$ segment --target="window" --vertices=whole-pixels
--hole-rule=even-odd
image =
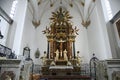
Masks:
[[[3,39],[0,40],[0,44],[5,45],[6,45],[6,41],[9,28],[9,24],[1,15],[0,18],[0,30],[3,36],[4,36]],[[5,0],[4,4],[5,3],[8,5],[3,6],[2,4],[4,10],[5,9],[6,11],[6,7],[8,10],[8,7],[12,7],[10,8],[12,9],[9,8],[8,13],[10,9],[10,12],[9,16],[13,19],[15,12],[18,1],[19,0],[11,0],[11,1],[10,0],[8,4]],[[9,3],[11,2],[12,4]],[[11,6],[9,6],[9,5],[10,5]],[[3,15],[4,15],[4,14],[3,13]]]
[[[7,21],[2,17],[0,15],[0,29],[1,33],[4,37],[1,39],[0,40],[0,44],[5,45],[7,37],[8,29],[8,25],[9,25]]]
[[[105,0],[105,4],[107,12],[108,18],[110,21],[113,17],[112,11],[110,5],[109,0]]]
[[[17,2],[18,4],[18,0],[14,0],[12,4],[11,10],[10,13],[10,17],[13,19],[15,13]]]

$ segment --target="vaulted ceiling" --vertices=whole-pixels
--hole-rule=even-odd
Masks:
[[[69,8],[67,7],[71,8],[75,7],[74,10],[76,7],[76,11],[77,9],[79,13],[82,21],[81,24],[85,27],[87,28],[89,26],[91,19],[90,21],[90,16],[95,6],[95,1],[97,0],[28,0],[32,13],[33,14],[33,18],[32,22],[36,28],[37,27],[39,26],[41,21],[39,20],[41,20],[41,16],[44,15],[45,12],[54,7],[63,6],[61,7]]]

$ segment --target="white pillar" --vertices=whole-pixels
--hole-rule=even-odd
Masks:
[[[13,51],[15,51],[15,54],[18,55],[20,54],[20,49],[22,38],[24,26],[26,12],[28,3],[27,0],[18,0],[18,4],[16,10],[15,16],[14,17],[14,21],[12,25],[10,26],[11,30],[10,28],[8,36],[9,37],[8,40],[8,44],[7,42],[8,47],[12,48]]]

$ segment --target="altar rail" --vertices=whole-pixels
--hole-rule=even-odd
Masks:
[[[89,64],[85,63],[83,64],[81,64],[81,68],[80,72],[75,72],[67,73],[66,75],[62,75],[50,74],[47,72],[46,70],[46,74],[49,74],[49,75],[43,75],[43,73],[41,73],[42,68],[41,70],[42,65],[34,65],[33,74],[33,80],[91,80],[90,77],[90,75]],[[31,76],[32,78],[32,75]]]
[[[10,59],[16,59],[17,57],[15,53],[11,51],[13,50],[9,48],[8,47],[1,44],[0,45],[0,59],[7,59],[5,58]]]
[[[41,75],[40,78],[40,80],[91,80],[90,76],[83,76],[77,75],[73,75],[67,76],[69,75],[65,76],[59,76],[47,75]]]
[[[79,73],[75,72],[72,73],[74,74],[80,74],[82,76],[90,75],[90,73],[89,64],[85,63],[83,64],[81,64],[81,71]],[[35,63],[33,71],[34,74],[43,74],[41,73],[42,69],[42,67],[41,69],[42,65],[36,65]],[[48,74],[48,72],[45,73]]]

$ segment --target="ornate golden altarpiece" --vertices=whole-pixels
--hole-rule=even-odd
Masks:
[[[47,53],[46,56],[43,56],[48,58],[44,59],[43,60],[43,64],[48,66],[52,65],[56,66],[58,65],[63,66],[61,65],[68,66],[77,65],[78,61],[77,57],[76,59],[75,50],[75,41],[76,35],[78,35],[77,31],[78,33],[78,30],[80,30],[75,27],[74,29],[72,24],[73,23],[69,20],[72,19],[72,16],[70,16],[69,11],[68,11],[65,9],[61,7],[57,10],[58,11],[52,12],[52,17],[50,19],[51,23],[50,21],[50,27],[45,27],[47,28],[43,31],[44,35],[45,33],[48,41]],[[45,67],[45,65],[42,69],[43,72],[49,72],[49,67]],[[73,68],[75,72],[75,70],[76,70],[80,71],[80,67]]]

